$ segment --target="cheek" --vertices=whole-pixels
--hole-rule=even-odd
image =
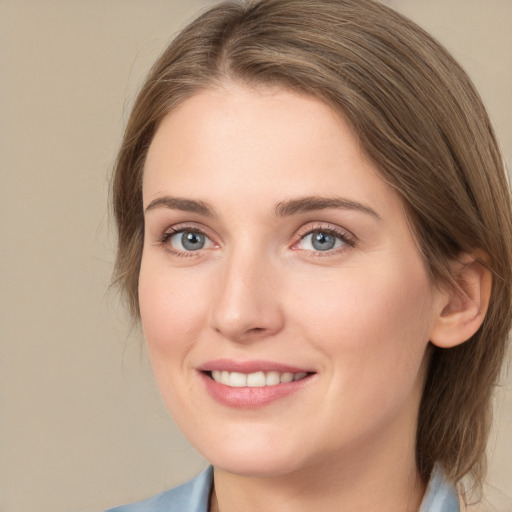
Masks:
[[[200,306],[201,298],[198,294],[198,288],[185,276],[180,277],[178,272],[175,276],[172,272],[160,272],[153,270],[158,267],[150,261],[143,260],[139,280],[139,297],[141,317],[144,333],[150,356],[154,365],[181,361],[182,357],[176,357],[187,351],[191,340],[195,339],[201,327],[203,314]]]
[[[408,272],[395,265],[374,265],[363,272],[344,269],[333,279],[317,282],[309,301],[303,294],[296,313],[309,339],[330,356],[338,378],[353,386],[373,383],[377,387],[384,384],[389,385],[395,380],[412,384],[418,374],[428,342],[432,315],[432,294],[430,284],[422,265],[410,263]]]
[[[198,287],[186,277],[165,267],[163,271],[157,270],[163,264],[143,258],[139,280],[139,300],[142,324],[148,352],[155,379],[164,402],[178,424],[188,425],[188,429],[194,430],[198,426],[194,424],[193,415],[186,413],[191,404],[189,397],[194,396],[191,388],[189,354],[199,336],[199,332],[204,322],[202,303],[203,297],[198,295]]]

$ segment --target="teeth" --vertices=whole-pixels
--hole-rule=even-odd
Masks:
[[[266,374],[266,385],[276,385],[280,383],[280,376],[279,372],[275,371],[271,371]]]
[[[293,373],[285,372],[280,375],[280,382],[283,383],[287,383],[292,382],[294,377]]]
[[[272,386],[281,383],[287,383],[303,379],[308,375],[307,372],[301,372],[297,373],[272,371],[266,372],[261,371],[249,374],[246,374],[238,372],[232,372],[215,370],[211,372],[212,379],[230,387],[257,387]]]
[[[236,372],[231,372],[229,376],[229,386],[234,387],[246,387],[247,385],[247,375],[242,373]]]
[[[262,387],[266,386],[266,377],[264,372],[255,372],[257,373],[252,373],[247,375],[246,384],[249,387]]]

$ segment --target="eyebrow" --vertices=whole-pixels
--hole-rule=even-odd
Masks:
[[[382,220],[381,216],[373,209],[356,201],[335,197],[328,197],[311,196],[307,197],[289,200],[278,203],[275,208],[275,216],[282,217],[302,213],[327,209],[342,209],[358,211],[372,216],[379,220]]]
[[[210,217],[214,216],[213,211],[205,202],[188,199],[165,196],[153,199],[145,209],[145,212],[147,212],[160,207],[194,213]]]
[[[277,217],[285,217],[297,214],[328,209],[342,209],[358,211],[372,216],[381,221],[381,216],[373,209],[356,201],[335,197],[307,196],[309,197],[298,198],[280,202],[275,206],[274,213]],[[202,201],[166,196],[155,198],[145,209],[145,213],[157,208],[165,208],[200,214],[209,217],[215,217],[213,209]]]

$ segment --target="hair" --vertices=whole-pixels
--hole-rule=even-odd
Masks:
[[[448,350],[431,346],[431,359],[419,411],[416,456],[419,473],[426,482],[435,464],[439,464],[454,483],[468,473],[479,486],[485,473],[485,449],[491,423],[491,398],[504,360],[511,321],[512,237],[510,194],[502,159],[491,123],[479,96],[465,72],[436,40],[408,19],[374,0],[264,0],[260,1],[230,1],[218,4],[196,19],[179,34],[154,65],[135,102],[115,167],[113,182],[113,206],[118,232],[118,248],[114,279],[125,293],[134,317],[139,319],[138,282],[144,235],[142,199],[142,177],[147,150],[162,119],[180,103],[200,91],[234,81],[251,86],[278,86],[316,97],[335,108],[353,128],[368,157],[375,163],[384,179],[399,193],[429,275],[434,283],[454,284],[449,265],[460,253],[485,254],[485,264],[494,276],[488,312],[479,331],[466,342]]]

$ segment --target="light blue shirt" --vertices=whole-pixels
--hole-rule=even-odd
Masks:
[[[182,485],[152,497],[144,501],[111,509],[106,512],[208,512],[209,499],[213,481],[213,469],[211,466],[192,480]],[[435,469],[431,478],[419,512],[460,512],[459,503],[454,488],[446,481],[441,470]]]

